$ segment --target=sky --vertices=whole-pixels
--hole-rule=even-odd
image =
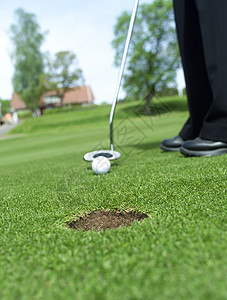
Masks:
[[[35,14],[42,33],[48,31],[42,50],[47,51],[52,55],[59,51],[67,50],[72,51],[77,55],[78,65],[82,70],[85,80],[85,84],[90,85],[95,96],[95,103],[98,104],[105,102],[111,103],[112,102],[119,72],[119,68],[114,67],[114,51],[111,45],[114,35],[113,30],[118,16],[125,10],[131,12],[134,4],[134,0],[37,0],[0,0],[0,18],[1,22],[0,33],[0,99],[11,99],[13,88],[12,84],[13,66],[10,56],[12,49],[12,45],[9,39],[9,31],[10,25],[14,23],[15,18],[14,13],[17,8],[23,8],[26,12]],[[182,72],[178,73],[178,83],[180,88],[184,86],[184,82]],[[153,0],[140,0],[140,3],[149,3]],[[119,96],[123,95],[123,90]]]

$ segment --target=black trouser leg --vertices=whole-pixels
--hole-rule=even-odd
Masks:
[[[196,138],[199,134],[202,126],[203,120],[207,113],[213,98],[208,79],[204,56],[198,13],[195,4],[193,0],[174,0],[174,7],[177,30],[179,45],[185,77],[190,117],[181,131],[180,135],[184,140]]]
[[[178,37],[180,50],[185,77],[190,117],[181,131],[179,135],[185,140],[194,138],[199,136],[205,139],[227,141],[227,107],[227,82],[226,78],[227,72],[227,61],[224,54],[227,49],[227,0],[174,0],[174,6]],[[221,41],[224,33],[224,38],[226,42]],[[221,27],[218,21],[222,22]],[[219,14],[222,15],[219,20]],[[222,55],[220,56],[220,50]]]
[[[227,142],[227,0],[195,0],[198,11],[202,36],[205,59],[208,76],[213,96],[213,100],[206,115],[201,129],[200,136],[201,138]]]

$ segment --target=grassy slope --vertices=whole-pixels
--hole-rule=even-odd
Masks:
[[[163,138],[177,134],[186,117],[185,103],[167,99],[164,108],[168,107],[168,112],[160,116],[160,103],[152,117],[134,116],[135,104],[131,103],[118,105],[115,123],[116,150],[122,151],[122,158],[112,164],[111,172],[104,176],[93,175],[90,164],[82,160],[82,155],[98,146],[109,147],[108,128],[109,107],[48,115],[38,119],[30,119],[14,129],[13,134],[24,134],[15,138],[0,141],[0,163],[1,167],[0,190],[0,258],[0,299],[166,299],[226,299],[226,237],[224,229],[226,229],[226,156],[207,158],[184,158],[178,153],[162,153],[159,149],[159,143]],[[148,213],[150,218],[129,228],[124,228],[102,232],[75,232],[66,228],[63,222],[77,212],[102,208],[116,208],[114,207],[133,208]]]

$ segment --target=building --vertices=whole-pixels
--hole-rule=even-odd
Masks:
[[[75,87],[71,90],[65,93],[63,100],[63,102],[61,102],[61,98],[57,96],[55,91],[50,91],[46,93],[41,97],[40,102],[40,106],[39,104],[40,109],[44,109],[50,107],[55,107],[63,105],[74,104],[80,104],[78,105],[87,104],[93,104],[95,99],[94,95],[90,86],[78,86],[80,87]],[[13,93],[11,101],[11,109],[16,111],[20,110],[29,109],[19,96],[15,93]]]

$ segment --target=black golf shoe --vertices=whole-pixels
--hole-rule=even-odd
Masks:
[[[168,139],[163,140],[160,145],[160,148],[165,151],[171,151],[176,152],[174,151],[179,151],[184,141],[180,136],[176,136],[176,137]]]
[[[191,140],[190,140],[183,142],[182,147],[181,145],[180,151],[183,155],[191,157],[192,156],[200,157],[201,156],[214,156],[223,154],[227,153],[227,143],[219,141],[205,140],[198,137],[198,138]]]

